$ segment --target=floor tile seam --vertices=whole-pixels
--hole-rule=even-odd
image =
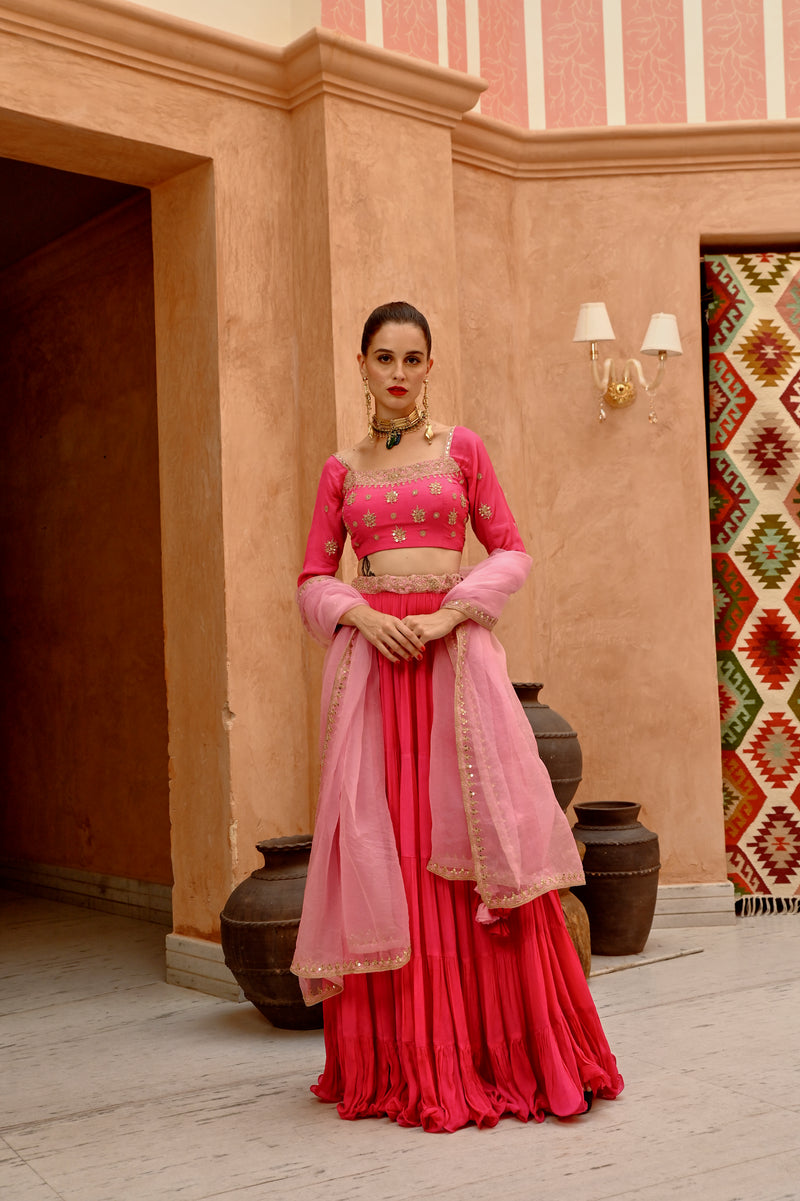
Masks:
[[[243,1088],[248,1090],[247,1105],[255,1104],[272,1095],[271,1091],[259,1091],[257,1081],[244,1077],[237,1081],[226,1078],[224,1083],[217,1083],[204,1088],[190,1087],[185,1084],[172,1091],[160,1093],[148,1093],[146,1097],[131,1098],[110,1104],[105,1104],[54,1114],[39,1119],[6,1124],[0,1128],[0,1136],[15,1154],[20,1154],[8,1137],[25,1133],[33,1134],[37,1131],[63,1123],[88,1120],[96,1117],[109,1116],[122,1111],[134,1114],[151,1109],[155,1106],[184,1100],[200,1108],[206,1108],[209,1098],[225,1090]],[[297,1071],[303,1085],[308,1076],[307,1072]],[[224,1106],[231,1106],[227,1099],[220,1102],[220,1112]],[[263,1085],[263,1075],[257,1078]]]
[[[703,1083],[712,1084],[747,1100],[749,1105],[758,1100],[758,1084],[744,1081],[740,1084],[731,1084],[729,1080],[725,1081],[714,1079],[707,1065],[702,1067],[691,1067],[684,1070],[684,1078],[696,1079],[701,1078]],[[763,1086],[770,1099],[761,1101],[765,1108],[763,1112],[775,1113],[774,1094],[774,1087],[765,1081]],[[787,1113],[796,1112],[800,1113],[800,1098],[793,1102],[785,1102],[781,1107],[781,1111]],[[747,1113],[742,1117],[760,1116],[758,1112],[754,1112],[749,1107]],[[789,1076],[789,1069],[787,1069],[787,1081]],[[800,1139],[797,1146],[800,1150]]]
[[[773,1163],[777,1157],[794,1154],[800,1149],[800,1145],[784,1148],[777,1152],[773,1151],[763,1155],[748,1156],[742,1159],[727,1158],[725,1162],[713,1167],[699,1168],[688,1172],[684,1170],[677,1175],[648,1182],[645,1186],[641,1184],[633,1191],[620,1192],[616,1190],[601,1197],[594,1198],[593,1201],[641,1201],[643,1187],[647,1189],[658,1188],[675,1184],[685,1184],[687,1180],[713,1179],[714,1176],[732,1169],[738,1169],[768,1160]]]
[[[81,996],[40,1005],[28,1005],[24,1008],[0,1012],[0,1020],[16,1017],[22,1014],[43,1014],[50,1011],[57,1015],[64,1012],[65,1007],[86,1004],[93,1004],[110,997],[119,997],[128,1000],[132,992],[147,992],[155,988],[166,985],[165,981],[155,980],[144,983],[139,983]],[[191,997],[186,1000],[186,1013],[195,1012],[206,999],[209,1003],[209,1007],[217,1008],[222,1004],[231,1004],[224,999],[206,994],[198,994],[200,1000]],[[155,1019],[142,1018],[142,1021]],[[178,1013],[179,1019],[184,1014]],[[182,993],[189,990],[181,990]]]
[[[791,1146],[762,1155],[748,1156],[739,1160],[728,1159],[714,1167],[696,1169],[687,1174],[686,1170],[676,1175],[669,1175],[652,1179],[641,1180],[634,1190],[620,1191],[619,1183],[600,1184],[600,1188],[606,1188],[610,1191],[593,1193],[590,1201],[641,1201],[642,1191],[684,1182],[689,1178],[701,1180],[705,1178],[712,1179],[714,1175],[732,1168],[739,1168],[766,1160],[774,1161],[777,1155],[787,1155],[795,1153],[800,1147]],[[463,1192],[464,1185],[460,1184],[445,1192],[438,1190],[431,1192],[415,1192],[396,1198],[396,1201],[416,1201],[420,1198],[446,1198],[450,1196],[460,1201],[469,1201],[469,1196]],[[508,1201],[514,1201],[514,1196],[527,1200],[531,1193],[513,1193],[514,1180],[505,1177],[504,1196]],[[496,1182],[496,1176],[481,1181],[474,1178],[469,1183],[476,1184]],[[210,1197],[201,1201],[215,1201]],[[609,1167],[620,1166],[609,1163]]]
[[[616,1005],[611,997],[595,997],[596,1007],[604,1020],[614,1016],[628,1016],[653,1010],[684,1007],[714,1002],[720,997],[731,997],[735,987],[737,1001],[744,997],[749,997],[764,991],[773,992],[775,988],[783,985],[789,988],[796,987],[796,977],[789,976],[784,980],[777,980],[771,977],[767,982],[740,987],[737,983],[729,983],[728,988],[718,988],[712,992],[694,993],[690,996],[683,996],[645,1002],[638,1000],[625,1001],[624,1007]]]
[[[4,1138],[2,1132],[0,1132],[0,1140],[4,1143],[11,1155],[37,1177],[40,1182],[48,1189],[54,1199],[58,1199],[58,1201],[64,1201],[63,1194],[54,1188],[50,1182],[46,1180],[30,1160],[21,1152],[11,1144]]]

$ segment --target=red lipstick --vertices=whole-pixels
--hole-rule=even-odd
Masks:
[[[395,396],[402,396],[407,394],[407,389],[398,386],[387,388],[389,393]]]

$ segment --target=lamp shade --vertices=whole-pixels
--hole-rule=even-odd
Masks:
[[[652,315],[641,349],[641,354],[656,355],[664,351],[668,357],[682,355],[682,348],[676,318],[673,314],[658,313]]]
[[[601,302],[583,303],[580,308],[573,342],[593,342],[614,340],[615,336],[610,322],[605,303]]]

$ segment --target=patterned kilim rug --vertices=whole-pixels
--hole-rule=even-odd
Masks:
[[[705,280],[713,296],[708,309],[710,495],[717,652],[723,757],[723,788],[729,877],[734,884],[739,912],[788,910],[800,913],[800,253],[705,255]]]

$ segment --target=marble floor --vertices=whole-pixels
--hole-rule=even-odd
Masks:
[[[0,1197],[5,1201],[254,1201],[405,1201],[414,1198],[446,1198],[452,1201],[797,1201],[800,1197],[800,919],[790,916],[747,918],[730,927],[654,932],[645,953],[626,971],[598,962],[591,989],[628,1086],[617,1103],[596,1103],[590,1114],[568,1121],[523,1124],[508,1118],[495,1129],[434,1136],[383,1121],[342,1122],[307,1091],[322,1062],[321,1033],[277,1031],[249,1005],[237,1005],[163,983],[163,927],[3,892],[0,896]]]

